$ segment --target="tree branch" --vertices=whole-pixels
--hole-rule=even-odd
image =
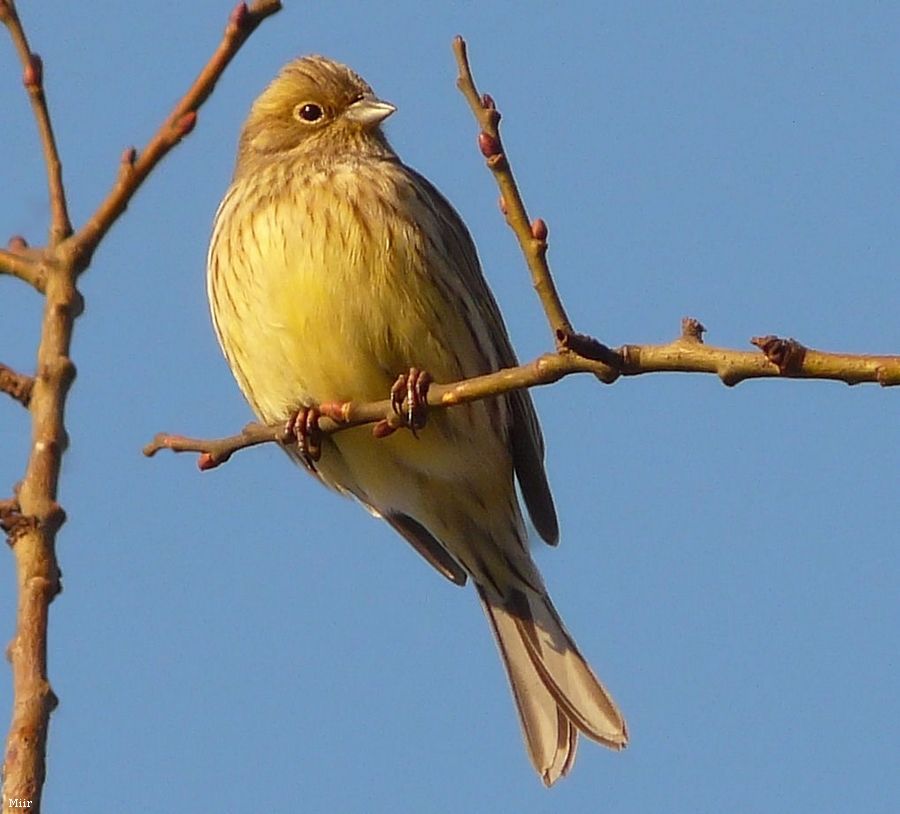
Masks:
[[[500,206],[508,224],[515,234],[530,270],[533,285],[541,301],[558,346],[562,348],[565,338],[575,333],[553,280],[546,257],[548,230],[546,223],[540,218],[530,221],[510,165],[503,148],[499,130],[501,116],[492,97],[488,94],[480,95],[475,85],[467,55],[466,43],[460,35],[452,42],[459,72],[457,86],[466,99],[481,129],[478,138],[479,148],[484,156],[501,193]]]
[[[43,80],[43,66],[41,58],[31,50],[16,10],[14,0],[0,0],[0,20],[8,29],[23,66],[23,83],[30,98],[40,137],[47,173],[51,219],[48,243],[54,247],[71,234],[72,228],[68,213],[66,197],[62,177],[62,169],[45,95]]]
[[[222,43],[191,88],[138,159],[132,149],[125,153],[117,182],[107,199],[79,233],[72,235],[65,204],[59,163],[43,92],[40,60],[31,53],[12,0],[0,0],[0,21],[7,25],[25,66],[25,81],[37,116],[49,172],[52,218],[48,247],[30,250],[21,238],[13,238],[8,251],[0,251],[0,269],[27,281],[46,295],[34,380],[4,369],[9,384],[0,388],[26,401],[25,391],[30,390],[29,408],[32,421],[32,444],[26,471],[14,501],[0,501],[0,526],[5,529],[16,560],[18,599],[16,631],[8,652],[12,667],[14,698],[12,716],[3,765],[3,785],[0,800],[21,800],[32,812],[39,812],[45,772],[45,752],[50,715],[57,702],[47,674],[47,634],[50,603],[61,588],[55,549],[56,535],[66,516],[57,499],[61,465],[68,439],[64,423],[67,395],[76,373],[69,355],[75,321],[84,306],[76,284],[97,246],[137,189],[166,153],[195,125],[197,108],[210,95],[218,77],[258,24],[281,7],[277,0],[259,0],[249,8],[242,3],[232,13]]]
[[[89,256],[115,221],[122,213],[140,186],[159,161],[195,126],[198,109],[210,95],[223,72],[242,45],[264,19],[282,9],[280,0],[258,0],[249,6],[240,2],[232,12],[221,43],[189,89],[139,156],[133,147],[123,154],[117,179],[111,191],[85,225],[74,237],[79,249]]]
[[[702,342],[703,325],[689,317],[682,322],[682,334],[674,341],[664,344],[625,345],[617,349],[605,349],[604,358],[615,361],[614,368],[606,362],[567,350],[544,354],[528,363],[481,376],[448,384],[431,384],[427,397],[429,409],[442,409],[526,388],[551,384],[575,373],[590,373],[606,384],[612,383],[619,377],[665,372],[710,373],[717,375],[726,386],[733,386],[747,379],[786,378],[831,380],[852,384],[872,382],[887,386],[900,385],[900,356],[878,356],[829,353],[806,348],[795,341],[771,336],[750,340],[763,351],[744,351],[707,345]],[[160,433],[142,450],[150,458],[163,448],[176,452],[200,452],[199,467],[205,471],[224,463],[237,451],[266,443],[288,444],[294,440],[283,424],[269,426],[251,422],[237,435],[214,439],[203,439]],[[380,437],[402,427],[408,406],[405,401],[398,414],[389,398],[378,402],[328,404],[320,405],[319,431],[326,435],[367,424],[386,425],[389,430],[376,432]]]
[[[683,321],[682,336],[673,342],[661,345],[624,345],[615,351],[620,359],[620,373],[625,376],[664,372],[709,373],[716,374],[727,387],[749,379],[774,378],[830,380],[852,385],[867,382],[888,386],[900,385],[900,356],[844,354],[813,350],[792,339],[782,339],[774,336],[754,337],[749,341],[763,352],[733,350],[704,344],[700,335],[706,330],[695,320],[687,319]]]
[[[46,270],[43,264],[43,252],[29,249],[23,238],[16,236],[9,241],[9,250],[0,249],[0,273],[5,273],[17,277],[27,283],[40,292],[44,293],[46,282]]]
[[[32,377],[20,373],[0,363],[0,392],[4,392],[20,403],[25,407],[28,407],[31,397],[34,381]]]

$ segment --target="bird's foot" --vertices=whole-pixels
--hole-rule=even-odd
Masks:
[[[318,422],[321,414],[318,408],[313,406],[301,406],[291,415],[285,426],[285,435],[295,440],[298,451],[308,466],[313,469],[314,462],[318,461],[321,455],[321,445],[322,435]]]
[[[418,437],[417,432],[425,427],[427,419],[427,397],[432,378],[429,372],[412,367],[406,374],[400,374],[391,389],[390,396],[391,404],[396,417],[394,421],[385,420],[377,424],[374,430],[377,437],[385,437],[400,427],[404,426],[411,430],[414,436]]]

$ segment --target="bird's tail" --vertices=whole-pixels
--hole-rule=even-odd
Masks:
[[[519,713],[530,758],[545,784],[549,786],[569,771],[574,760],[579,732],[613,749],[622,749],[628,740],[625,722],[615,703],[594,674],[565,628],[548,595],[531,587],[517,587],[501,599],[494,591],[478,585],[479,596],[494,632],[507,672]]]

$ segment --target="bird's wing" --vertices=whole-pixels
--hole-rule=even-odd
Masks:
[[[515,470],[530,517],[541,538],[551,545],[557,545],[559,533],[557,516],[545,469],[543,437],[531,397],[527,390],[519,390],[510,394],[509,400],[512,411],[512,425],[511,440]]]
[[[466,572],[456,560],[439,541],[418,522],[406,514],[395,512],[382,515],[384,519],[407,540],[420,555],[446,578],[457,585],[465,585],[467,578]]]
[[[506,396],[510,411],[510,442],[515,470],[530,517],[542,539],[554,546],[558,540],[558,524],[556,512],[544,465],[544,444],[541,430],[531,397],[527,390],[517,390]],[[448,247],[450,256],[460,259],[458,270],[480,311],[481,317],[495,343],[492,362],[502,368],[516,366],[518,362],[497,304],[482,273],[475,245],[465,225],[453,207],[429,181],[408,167],[417,184],[425,188],[436,202],[435,215],[443,220],[448,228],[442,231],[455,245]]]

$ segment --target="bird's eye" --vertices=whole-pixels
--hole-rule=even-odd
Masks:
[[[307,102],[296,106],[294,113],[295,118],[302,122],[309,124],[316,123],[324,116],[324,112],[321,106],[314,103]]]

